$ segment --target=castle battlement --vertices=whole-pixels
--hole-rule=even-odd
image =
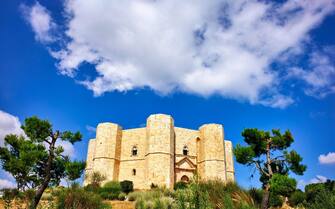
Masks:
[[[224,140],[224,130],[222,125],[218,124],[204,124],[197,130],[175,127],[173,118],[169,115],[161,114],[156,114],[148,116],[146,126],[147,127],[123,130],[122,127],[114,123],[100,123],[97,127],[96,138],[89,141],[85,174],[89,176],[92,172],[99,172],[106,177],[105,182],[113,180],[123,181],[128,180],[133,181],[135,189],[149,189],[151,184],[173,188],[174,183],[180,181],[189,181],[197,173],[202,179],[220,179],[224,181],[234,181],[234,169],[233,162],[232,145],[231,141]],[[84,185],[88,184],[89,180],[85,178]]]

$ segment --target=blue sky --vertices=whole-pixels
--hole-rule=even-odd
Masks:
[[[73,147],[65,143],[67,152],[75,159],[85,159],[88,139],[95,137],[93,128],[100,122],[111,121],[119,124],[124,128],[142,127],[148,116],[154,113],[164,113],[172,115],[177,126],[195,129],[205,123],[219,123],[224,125],[226,139],[232,140],[233,144],[244,143],[240,133],[245,128],[254,127],[267,130],[274,128],[290,129],[295,138],[294,149],[301,153],[308,168],[304,176],[296,176],[300,186],[326,178],[335,179],[335,142],[334,138],[335,118],[335,64],[335,2],[330,0],[310,1],[238,1],[234,2],[214,1],[210,4],[202,1],[157,1],[124,1],[115,4],[109,1],[24,1],[11,0],[2,3],[0,10],[0,58],[0,140],[3,144],[3,136],[9,132],[20,133],[19,124],[27,117],[34,115],[50,120],[57,129],[80,130],[84,136],[83,141]],[[257,177],[249,178],[255,168],[248,168],[235,163],[237,182],[246,187],[259,185]],[[11,186],[14,180],[2,170],[0,174],[0,186]]]

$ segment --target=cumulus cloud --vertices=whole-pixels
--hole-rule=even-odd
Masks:
[[[0,111],[0,146],[3,146],[4,144],[4,139],[6,135],[11,134],[15,134],[19,135],[24,134],[23,130],[21,128],[21,124],[18,117],[12,115],[8,113],[1,110]]]
[[[335,152],[330,152],[327,154],[321,154],[318,159],[319,159],[319,163],[322,164],[335,164]]]
[[[111,91],[126,91],[138,88],[148,87],[162,95],[177,91],[195,94],[207,97],[214,94],[229,98],[248,101],[253,104],[258,103],[268,106],[283,108],[295,102],[291,97],[281,93],[278,87],[281,83],[280,73],[271,68],[272,63],[287,60],[292,54],[303,53],[302,46],[310,41],[307,33],[317,27],[326,16],[334,11],[335,5],[334,0],[320,0],[316,1],[302,0],[295,1],[289,0],[282,3],[274,3],[267,1],[252,1],[242,0],[230,1],[216,0],[212,1],[190,0],[183,1],[171,0],[152,1],[146,0],[135,1],[69,0],[65,2],[64,12],[68,19],[64,24],[66,29],[64,33],[68,41],[62,42],[61,49],[51,51],[51,55],[57,59],[59,71],[63,74],[74,77],[80,72],[80,66],[84,63],[89,63],[93,65],[98,75],[92,79],[78,81],[87,88],[93,91],[96,97]],[[320,69],[320,71],[327,71],[331,69]],[[307,80],[307,75],[302,77]]]
[[[315,52],[311,54],[309,61],[309,66],[305,69],[296,67],[291,69],[292,70],[288,73],[295,78],[299,78],[305,82],[307,86],[304,89],[304,91],[307,95],[319,98],[323,98],[329,94],[335,93],[335,64],[330,60],[335,58],[335,48],[327,49],[328,53],[324,52]]]
[[[21,124],[18,117],[17,117],[6,112],[0,110],[0,146],[4,146],[4,139],[6,135],[11,134],[24,135],[24,131],[21,128]],[[64,154],[69,156],[73,158],[75,155],[75,151],[74,147],[70,142],[58,140],[56,143],[56,146],[62,146],[64,150]]]
[[[25,18],[29,23],[31,25],[32,29],[35,33],[35,39],[42,42],[50,42],[54,41],[54,38],[52,34],[52,30],[54,30],[55,26],[56,26],[52,19],[48,10],[40,4],[37,1],[33,6],[29,7],[30,6],[22,5],[21,7]]]
[[[63,147],[64,151],[63,154],[70,157],[70,158],[74,158],[75,156],[75,151],[74,147],[70,142],[66,141],[63,141],[59,140],[56,142],[56,146],[60,146]]]
[[[13,182],[6,179],[0,179],[0,189],[7,188],[15,188],[16,186],[17,185]]]

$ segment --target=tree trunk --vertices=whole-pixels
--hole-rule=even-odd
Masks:
[[[56,137],[52,137],[52,140],[49,147],[49,154],[46,169],[46,175],[44,180],[42,184],[38,189],[35,194],[35,196],[32,203],[30,207],[30,209],[36,209],[41,198],[45,190],[48,186],[51,179],[51,172],[52,164],[54,157],[54,155],[55,143],[58,137],[57,135]]]
[[[266,151],[266,162],[268,171],[268,175],[269,179],[268,181],[272,178],[273,174],[273,172],[271,166],[271,162],[270,147],[271,139],[269,139],[267,140]],[[268,209],[269,204],[270,190],[270,186],[269,182],[266,184],[265,187],[262,202],[261,208],[264,209]]]
[[[41,198],[46,188],[48,187],[49,181],[46,182],[45,181],[37,191],[36,190],[35,196],[32,203],[30,207],[30,209],[36,209]]]
[[[269,190],[269,186],[268,183],[265,187],[262,201],[261,209],[268,209],[269,201],[270,192]]]

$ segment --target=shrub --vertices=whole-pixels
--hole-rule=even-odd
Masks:
[[[296,191],[292,193],[288,200],[290,205],[290,206],[295,207],[304,203],[306,196],[305,198],[305,193],[300,190],[296,190]]]
[[[128,180],[125,180],[120,182],[122,192],[126,193],[127,195],[128,193],[133,191],[133,182]]]
[[[307,209],[334,209],[335,207],[335,191],[332,192],[328,191],[320,191],[315,198],[315,201],[310,204],[309,203]]]
[[[187,188],[187,183],[182,181],[180,181],[174,184],[174,190],[183,189]]]
[[[126,194],[122,192],[122,194],[121,192],[118,196],[118,200],[124,201],[126,198]]]
[[[85,191],[84,189],[80,188],[71,188],[69,189],[65,189],[57,191],[56,196],[57,194],[56,208],[59,209],[75,209],[73,208],[80,209],[100,209],[111,208],[107,205],[105,203],[104,205],[100,196],[92,192]]]
[[[15,198],[19,195],[19,191],[16,189],[14,189],[6,188],[2,190],[3,192],[3,197],[2,197],[3,199],[5,204],[4,205],[5,209],[10,208],[11,208],[11,204]]]
[[[94,193],[98,193],[100,188],[100,186],[96,184],[89,184],[87,185],[83,188],[87,191],[94,192]]]
[[[129,193],[128,196],[128,201],[135,201],[137,199],[138,193],[139,192],[131,192],[133,193]]]
[[[102,186],[99,190],[100,195],[102,198],[111,200],[118,199],[118,197],[121,192],[121,187],[119,182],[115,181],[109,181],[111,182],[107,182],[103,187]]]
[[[284,201],[283,199],[284,198],[279,195],[275,195],[277,194],[270,193],[269,201],[269,205],[273,207],[280,207],[282,206]]]

